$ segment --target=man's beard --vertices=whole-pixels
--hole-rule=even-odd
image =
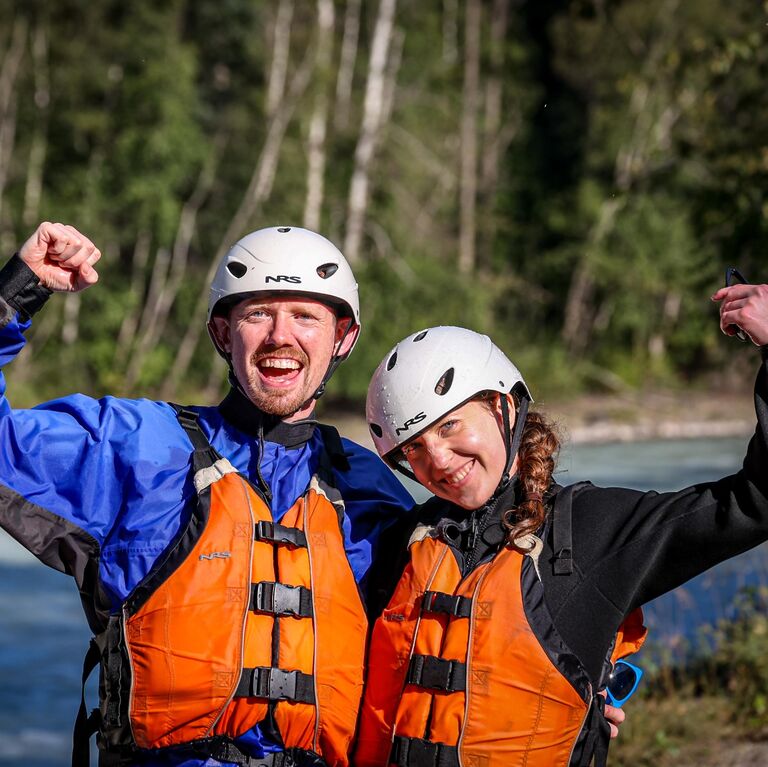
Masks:
[[[267,414],[283,418],[291,415],[300,409],[314,395],[314,390],[308,391],[305,378],[300,387],[283,390],[266,388],[258,372],[258,362],[265,358],[284,358],[296,360],[301,366],[300,375],[306,375],[309,368],[309,359],[305,353],[299,349],[291,349],[290,354],[284,350],[256,351],[251,358],[251,374],[249,378],[249,399],[261,410]]]
[[[302,391],[293,390],[284,392],[266,391],[262,387],[249,386],[248,396],[257,408],[265,413],[282,418],[291,415],[300,409],[309,398],[302,387]]]

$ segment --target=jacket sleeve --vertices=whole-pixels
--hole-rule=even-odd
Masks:
[[[762,349],[762,361],[755,386],[756,430],[749,444],[742,468],[736,474],[669,493],[642,492],[623,489],[587,487],[574,498],[574,534],[578,529],[580,541],[574,540],[574,553],[578,557],[578,547],[591,551],[586,562],[584,577],[624,614],[674,588],[722,561],[735,556],[768,539],[768,354]]]
[[[50,402],[32,409],[12,409],[6,397],[6,379],[0,369],[0,526],[43,562],[75,577],[80,585],[87,579],[118,503],[119,489],[113,453],[105,445],[105,406],[95,400],[78,395]],[[50,294],[17,256],[0,271],[0,368],[12,361],[24,346],[24,333],[30,325],[32,314],[40,308]]]
[[[414,504],[412,497],[391,470],[371,451],[345,438],[343,444],[351,470],[337,474],[339,486],[345,505],[345,534],[347,555],[356,578],[364,591],[372,560],[378,553],[382,534],[394,523],[407,517]]]

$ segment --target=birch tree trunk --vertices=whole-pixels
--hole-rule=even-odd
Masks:
[[[458,15],[459,5],[458,0],[443,0],[442,5],[442,58],[447,67],[451,67],[458,61]]]
[[[3,219],[2,213],[5,189],[8,177],[8,171],[15,141],[17,100],[16,91],[16,82],[26,46],[28,27],[26,21],[22,18],[18,18],[14,24],[8,49],[4,57],[2,68],[0,72],[0,223]]]
[[[328,112],[328,99],[327,88],[332,64],[334,17],[334,9],[333,0],[318,0],[317,6],[318,18],[318,34],[316,68],[319,83],[309,127],[308,154],[307,190],[303,220],[304,226],[311,230],[319,230],[324,192],[324,178],[326,163],[326,143]]]
[[[489,73],[485,81],[483,132],[480,182],[478,196],[480,207],[485,213],[482,227],[483,237],[478,258],[481,267],[490,265],[493,246],[496,236],[496,218],[495,213],[500,161],[503,153],[516,134],[521,121],[514,105],[510,105],[504,124],[502,124],[503,102],[503,80],[510,75],[504,66],[504,42],[507,32],[508,22],[509,0],[494,0],[490,20],[490,40],[488,57]]]
[[[361,0],[348,0],[346,8],[342,43],[336,85],[335,110],[334,124],[337,130],[342,131],[347,129],[349,122],[352,87],[355,64],[357,56],[360,22],[360,10]]]
[[[273,115],[284,94],[288,71],[291,35],[291,26],[294,9],[293,0],[279,0],[274,28],[273,51],[268,78],[268,87],[266,99],[266,113],[268,117]]]
[[[192,315],[194,319],[190,322],[162,391],[162,397],[169,398],[178,383],[186,375],[204,327],[209,288],[219,262],[233,242],[245,233],[245,228],[259,207],[270,196],[279,159],[280,148],[288,125],[298,102],[306,90],[310,81],[314,56],[310,49],[293,78],[286,97],[281,100],[270,120],[264,144],[258,158],[247,189],[239,206],[230,222],[212,261]]]
[[[136,334],[140,316],[145,284],[144,278],[151,250],[151,236],[145,229],[138,233],[134,247],[131,262],[131,279],[129,291],[136,303],[125,315],[122,321],[116,344],[113,365],[117,370],[123,370]]]
[[[48,36],[45,28],[41,23],[35,29],[32,43],[33,67],[35,85],[34,102],[37,108],[37,117],[32,138],[26,180],[22,221],[26,227],[31,228],[38,222],[42,187],[43,171],[47,149],[47,134],[50,93],[48,58]]]
[[[196,227],[197,215],[209,194],[216,176],[216,170],[225,145],[225,135],[222,130],[217,136],[207,157],[193,193],[182,208],[169,266],[162,284],[157,291],[149,290],[155,297],[153,301],[147,301],[140,325],[135,350],[128,364],[124,387],[129,393],[140,376],[147,355],[160,339],[166,327],[170,311],[181,287],[186,271],[191,243]]]
[[[356,264],[359,260],[369,192],[369,176],[371,163],[375,152],[381,128],[385,94],[385,75],[394,22],[396,0],[380,0],[379,9],[372,42],[364,102],[362,123],[355,153],[355,165],[351,182],[348,201],[347,228],[343,252],[352,265]]]
[[[462,98],[460,177],[460,221],[458,266],[461,273],[466,275],[474,271],[476,258],[476,218],[478,137],[477,136],[477,117],[479,97],[479,70],[480,48],[481,4],[480,0],[468,0],[466,8],[464,65],[464,78]]]

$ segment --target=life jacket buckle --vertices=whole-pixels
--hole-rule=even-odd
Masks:
[[[436,656],[414,655],[411,660],[408,672],[407,683],[426,688],[448,692],[454,692],[466,689],[466,664],[458,661],[444,659]]]
[[[312,617],[312,607],[311,592],[304,587],[300,586],[293,587],[280,583],[263,581],[253,585],[253,592],[252,603],[254,611],[263,612],[279,615],[291,615],[297,617]]]

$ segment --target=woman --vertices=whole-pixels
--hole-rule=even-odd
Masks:
[[[488,338],[460,328],[434,328],[411,336],[393,348],[376,371],[369,390],[367,416],[376,447],[387,462],[414,477],[436,495],[418,510],[416,522],[400,532],[406,563],[393,592],[380,576],[373,588],[393,595],[375,626],[355,765],[454,766],[465,765],[546,767],[605,763],[608,739],[601,692],[614,658],[639,646],[643,633],[634,610],[719,562],[768,539],[768,286],[740,285],[718,291],[712,298],[721,301],[721,328],[731,336],[740,326],[763,351],[755,392],[758,425],[740,472],[720,480],[664,494],[581,484],[562,489],[551,480],[559,442],[545,417],[527,412],[531,394],[518,370]]]

